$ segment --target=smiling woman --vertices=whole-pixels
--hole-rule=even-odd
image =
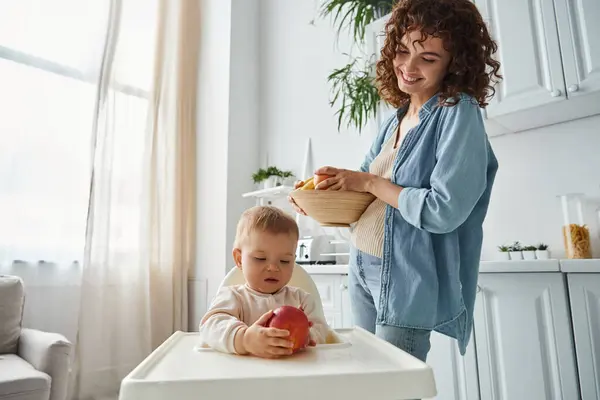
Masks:
[[[426,9],[431,1],[399,1],[386,25],[386,40],[377,65],[377,80],[382,98],[395,107],[400,107],[409,103],[413,94],[420,92],[426,87],[433,88],[434,92],[439,90],[440,102],[450,101],[460,93],[472,96],[481,107],[487,106],[487,101],[494,93],[493,84],[502,77],[499,75],[500,63],[492,57],[497,50],[497,44],[491,39],[486,26],[475,5],[468,1],[441,1],[436,3],[434,8]],[[405,73],[410,79],[419,78],[424,80],[418,85],[406,85],[409,81],[398,80],[398,73]],[[431,81],[435,76],[439,82]]]
[[[450,53],[444,48],[443,41],[439,38],[433,37],[428,41],[421,31],[411,31],[403,36],[398,46],[396,57],[392,61],[393,68],[398,81],[397,87],[404,93],[422,97],[426,100],[434,94],[441,85],[443,79],[451,57]]]
[[[468,0],[401,0],[395,6],[385,28],[385,41],[377,67],[377,80],[381,98],[396,108],[397,112],[385,121],[358,172],[328,166],[317,169],[314,174],[330,175],[315,187],[319,190],[347,190],[370,193],[376,197],[352,228],[349,276],[349,291],[355,323],[424,361],[430,349],[429,334],[434,330],[457,339],[461,353],[465,352],[470,336],[484,221],[498,164],[487,138],[480,111],[494,91],[493,84],[498,77],[499,63],[492,58],[496,48],[476,7]]]

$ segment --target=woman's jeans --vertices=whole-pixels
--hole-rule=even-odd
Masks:
[[[376,325],[376,320],[379,310],[379,299],[381,280],[381,273],[382,259],[363,252],[351,246],[350,254],[349,277],[348,287],[353,314],[354,324],[363,328],[419,359],[425,361],[430,348],[430,330],[397,327],[388,325]]]

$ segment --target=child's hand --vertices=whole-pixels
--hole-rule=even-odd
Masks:
[[[242,342],[245,350],[249,353],[259,357],[268,358],[275,358],[286,355],[291,355],[293,343],[286,339],[289,335],[289,331],[273,328],[265,327],[265,325],[274,312],[270,311],[261,316],[253,325],[247,328],[243,334]]]

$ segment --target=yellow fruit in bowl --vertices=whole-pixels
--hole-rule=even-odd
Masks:
[[[315,174],[315,175],[305,180],[303,186],[298,189],[303,190],[315,190],[317,185],[321,182],[330,177],[329,175],[318,174]]]
[[[314,190],[315,188],[315,186],[313,176],[305,181],[303,186],[298,189],[302,190]]]

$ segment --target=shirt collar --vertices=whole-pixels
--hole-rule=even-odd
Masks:
[[[266,293],[260,292],[252,288],[247,284],[249,283],[245,283],[245,286],[248,291],[256,295],[263,297],[268,297],[273,296],[281,292],[286,286],[282,287],[281,289],[274,293]]]
[[[419,118],[422,119],[425,115],[429,115],[433,109],[433,108],[438,106],[439,91],[425,102],[419,111]],[[404,116],[408,108],[409,103],[397,109],[397,118],[399,122]]]

